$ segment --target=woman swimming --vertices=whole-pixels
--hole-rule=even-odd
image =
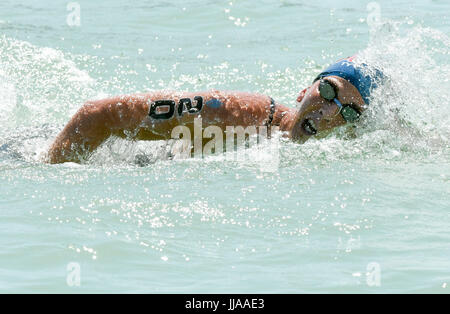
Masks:
[[[377,80],[383,75],[378,71],[374,77],[363,73],[365,65],[355,65],[355,56],[338,61],[320,73],[309,87],[301,91],[297,99],[300,108],[290,108],[277,103],[270,96],[243,92],[218,91],[214,90],[199,93],[159,91],[142,94],[126,95],[86,102],[71,119],[52,144],[48,152],[48,163],[79,162],[111,136],[123,137],[136,140],[162,140],[171,138],[172,130],[178,126],[185,126],[193,132],[195,118],[201,117],[204,126],[215,125],[225,130],[227,126],[268,126],[266,127],[278,126],[285,136],[297,142],[303,142],[311,137],[339,126],[356,121],[370,102],[370,93],[377,85]]]

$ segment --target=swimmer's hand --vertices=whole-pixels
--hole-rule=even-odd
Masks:
[[[111,135],[123,136],[127,131],[133,132],[147,116],[149,111],[148,98],[144,95],[136,95],[134,96],[121,96],[95,101],[90,101],[82,106],[56,138],[48,152],[47,161],[51,163],[76,162],[80,162],[85,158],[87,154],[91,153]]]

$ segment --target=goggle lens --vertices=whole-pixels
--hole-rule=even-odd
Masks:
[[[348,106],[344,106],[341,111],[341,114],[347,123],[348,122],[352,123],[354,122],[359,118],[360,114],[355,109],[350,106],[346,105]]]
[[[328,82],[324,80],[321,80],[319,86],[319,92],[321,97],[325,99],[330,101],[334,99],[336,97],[336,93],[334,87]]]
[[[329,101],[337,100],[336,96],[337,96],[335,88],[330,82],[321,79],[319,85],[319,92],[321,97]],[[340,105],[340,102],[338,105],[340,108],[340,112],[345,121],[348,122],[353,123],[359,118],[360,114],[357,110],[350,105],[348,104]]]

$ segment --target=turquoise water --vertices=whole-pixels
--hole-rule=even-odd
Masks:
[[[354,293],[413,292],[449,293],[450,286],[450,183],[450,87],[449,1],[380,1],[366,9],[368,2],[298,1],[141,1],[137,4],[123,1],[79,1],[81,26],[68,26],[67,2],[1,0],[0,13],[0,292],[88,292],[261,293],[350,292]],[[280,164],[275,172],[263,172],[258,163],[230,161],[222,155],[205,158],[168,160],[167,153],[174,147],[172,142],[136,143],[111,138],[84,164],[49,165],[42,162],[43,154],[62,127],[85,100],[111,95],[160,89],[203,90],[212,88],[266,93],[287,106],[296,106],[295,97],[325,65],[357,51],[366,62],[382,67],[391,80],[376,92],[370,109],[351,135],[344,128],[302,145],[280,142]],[[146,154],[152,162],[142,168],[135,163],[135,155]],[[372,16],[380,9],[375,23]]]

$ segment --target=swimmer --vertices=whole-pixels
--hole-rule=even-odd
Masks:
[[[49,149],[47,159],[49,163],[79,162],[88,156],[108,138],[114,136],[136,140],[167,140],[171,138],[172,130],[179,125],[187,126],[194,135],[194,119],[201,116],[203,126],[215,125],[225,130],[227,126],[265,126],[269,127],[278,126],[283,135],[301,144],[311,137],[323,134],[339,126],[355,122],[369,105],[370,92],[377,86],[377,79],[362,73],[362,66],[354,64],[355,56],[336,62],[318,75],[310,86],[301,91],[297,99],[299,108],[291,108],[278,103],[268,96],[252,93],[223,91],[183,92],[156,91],[143,94],[126,95],[86,102],[72,118],[57,137]],[[381,77],[381,71],[376,74]]]

